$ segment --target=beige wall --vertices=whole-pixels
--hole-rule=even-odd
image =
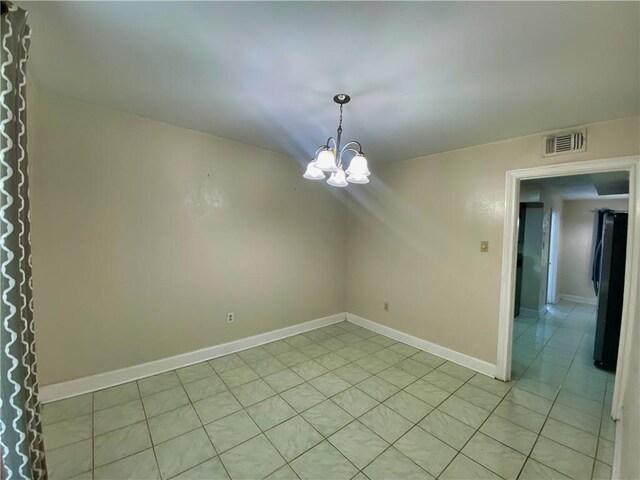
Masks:
[[[636,117],[588,125],[588,148],[586,152],[545,158],[541,157],[541,135],[535,135],[374,167],[372,182],[365,187],[350,187],[348,228],[347,308],[350,312],[491,363],[496,362],[505,192],[505,174],[507,170],[554,163],[640,154],[639,119]],[[490,241],[489,253],[480,253],[480,240]],[[390,301],[390,312],[383,312],[383,301]]]
[[[539,134],[375,167],[371,185],[350,187],[347,210],[341,192],[301,179],[302,168],[286,156],[139,117],[56,97],[31,88],[29,101],[30,145],[32,168],[32,235],[40,383],[44,385],[150,361],[344,311],[351,312],[494,364],[496,356],[504,200],[504,175],[507,170],[544,164],[639,154],[638,117],[588,125],[589,147],[586,153],[541,159]],[[625,402],[622,478],[638,478],[638,349],[634,347]],[[236,311],[236,323],[226,326],[223,315],[230,310]],[[489,254],[479,253],[480,240],[490,240]],[[390,302],[390,313],[383,312],[384,301]]]
[[[615,210],[628,211],[628,199],[598,199],[596,200],[584,200],[564,201],[561,225],[558,277],[558,293],[596,300],[591,277],[594,225],[594,210],[602,208],[609,208]]]
[[[347,302],[348,311],[494,364],[496,355],[505,172],[510,169],[558,162],[638,154],[638,117],[588,125],[589,149],[584,153],[542,159],[539,134],[375,167],[370,185],[349,187],[348,226],[341,192],[301,179],[301,167],[283,155],[112,110],[75,102],[41,92],[31,107],[37,121],[32,152],[33,246],[41,383],[48,384],[162,358],[343,311]],[[236,311],[236,324],[224,324],[225,311]],[[480,240],[490,240],[489,254],[479,253]],[[384,301],[390,302],[390,313],[383,312]]]
[[[346,213],[344,192],[302,179],[303,168],[290,157],[132,115],[80,103],[40,92],[38,100],[29,105],[36,117],[32,186],[33,257],[40,383],[44,385],[155,360],[345,311],[345,253]],[[232,326],[225,323],[225,312],[234,311],[237,318]]]

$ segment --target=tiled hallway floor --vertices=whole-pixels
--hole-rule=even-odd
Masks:
[[[510,394],[529,396],[533,403],[517,402],[547,416],[531,457],[574,478],[610,479],[615,431],[615,425],[610,416],[615,375],[593,367],[593,354],[595,335],[595,306],[562,301],[555,305],[541,318],[528,318],[524,315],[517,317],[514,322],[514,333],[512,371],[514,388]]]
[[[519,380],[505,384],[383,336],[345,322],[213,360],[98,392],[44,405],[45,440],[51,479],[123,479],[127,478],[226,479],[292,478],[313,479],[473,479],[610,478],[614,428],[607,411],[614,377],[593,369],[589,357],[593,337],[592,308],[561,303],[541,319],[518,318],[515,323],[514,359]]]

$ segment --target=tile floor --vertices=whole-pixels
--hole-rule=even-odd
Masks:
[[[290,479],[471,479],[610,478],[614,425],[607,417],[614,377],[593,368],[589,358],[593,340],[593,308],[562,302],[540,319],[519,317],[514,324],[514,381],[508,385],[352,324],[345,322],[139,381],[44,405],[44,431],[51,479]]]

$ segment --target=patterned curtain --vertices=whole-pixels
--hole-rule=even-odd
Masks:
[[[31,265],[26,116],[26,76],[25,69],[30,39],[30,29],[26,22],[27,13],[9,2],[2,1],[2,11],[0,25],[1,45],[0,126],[0,312],[1,317],[0,336],[0,447],[2,451],[2,479],[46,479],[46,472],[38,390],[34,336]]]

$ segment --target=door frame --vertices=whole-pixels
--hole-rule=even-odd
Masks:
[[[617,421],[620,417],[629,366],[629,359],[632,343],[632,322],[639,318],[638,290],[640,285],[640,195],[640,155],[595,160],[564,163],[506,171],[505,225],[503,237],[502,278],[500,304],[496,378],[508,382],[511,376],[512,337],[513,325],[513,306],[515,290],[515,267],[517,248],[517,222],[520,188],[520,181],[562,176],[620,171],[629,171],[629,222],[628,227],[625,281],[619,350],[612,406],[612,416]]]
[[[559,259],[558,253],[560,240],[558,231],[559,227],[560,215],[555,209],[551,208],[549,215],[549,225],[547,279],[547,283],[545,303],[550,304],[555,304],[557,300],[557,282]],[[553,291],[549,288],[553,284]],[[554,226],[554,218],[556,223]]]

